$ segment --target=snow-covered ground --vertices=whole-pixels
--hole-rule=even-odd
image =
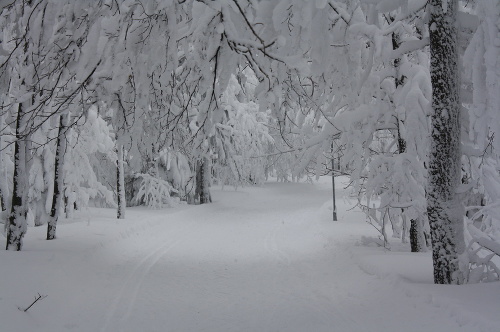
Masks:
[[[57,241],[44,241],[46,228],[29,228],[23,252],[0,251],[1,284],[0,289],[0,331],[260,331],[500,331],[500,283],[458,286],[437,286],[432,284],[432,267],[430,253],[412,254],[403,246],[394,246],[391,252],[378,247],[361,245],[362,236],[374,237],[378,235],[358,210],[348,210],[354,202],[349,200],[340,183],[337,189],[339,222],[331,222],[330,180],[326,178],[316,184],[271,182],[261,187],[235,190],[212,188],[213,204],[198,206],[182,206],[164,210],[128,209],[126,221],[113,219],[115,211],[108,209],[90,209],[74,220],[66,221],[59,225]],[[48,296],[26,312],[17,309],[27,307],[38,293]]]

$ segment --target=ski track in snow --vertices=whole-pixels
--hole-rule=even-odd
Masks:
[[[7,307],[3,298],[15,298],[15,291],[7,295],[0,291],[0,313],[0,321],[13,323],[16,327],[4,331],[90,331],[113,332],[136,331],[225,332],[240,331],[327,332],[398,331],[415,332],[424,330],[442,332],[497,331],[494,321],[483,322],[481,316],[456,302],[433,292],[438,289],[422,280],[428,277],[418,270],[421,262],[429,262],[429,255],[411,256],[354,245],[363,236],[376,236],[371,226],[366,224],[362,213],[347,210],[351,205],[346,194],[338,200],[339,222],[331,222],[330,191],[327,185],[269,183],[263,188],[246,188],[237,192],[214,189],[214,204],[161,211],[131,210],[128,221],[94,221],[86,228],[75,223],[61,226],[61,240],[49,243],[52,247],[44,257],[44,252],[33,250],[34,256],[22,265],[24,275],[32,279],[21,281],[26,285],[36,284],[41,275],[46,282],[62,265],[69,274],[54,280],[48,299],[32,308],[33,320],[27,320]],[[397,274],[406,269],[401,262],[411,257],[416,264],[409,276],[417,278],[413,281]],[[51,320],[51,308],[43,302],[65,301],[52,303],[62,310],[57,319]],[[67,294],[59,287],[60,282],[66,283]],[[40,242],[35,245],[43,249],[47,242]],[[445,294],[451,289],[439,288]],[[73,246],[76,237],[78,250]]]
[[[121,315],[119,319],[120,326],[119,330],[122,331],[131,313],[137,298],[139,290],[143,282],[145,277],[156,263],[175,246],[182,240],[180,239],[172,243],[161,245],[151,253],[142,258],[142,260],[135,266],[133,270],[128,276],[114,300],[106,315],[105,324],[101,330],[102,331],[108,331],[113,318],[115,319]]]

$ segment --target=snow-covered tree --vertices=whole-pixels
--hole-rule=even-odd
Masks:
[[[369,0],[189,1],[103,1],[86,5],[68,0],[23,0],[4,5],[0,19],[3,30],[1,58],[0,171],[15,180],[1,182],[0,203],[12,211],[8,224],[10,249],[20,249],[27,218],[41,224],[48,206],[53,206],[51,226],[65,207],[67,213],[88,204],[91,197],[103,197],[109,206],[115,204],[110,189],[116,188],[119,218],[124,218],[125,187],[134,182],[136,200],[157,207],[169,203],[173,194],[186,198],[194,192],[202,204],[209,201],[212,175],[218,183],[236,185],[261,182],[271,171],[283,180],[327,173],[333,157],[342,154],[338,171],[348,173],[363,205],[385,235],[386,216],[390,216],[394,234],[405,242],[409,234],[412,251],[425,250],[423,234],[430,220],[436,267],[436,282],[460,282],[454,257],[462,250],[460,227],[443,225],[445,219],[459,220],[461,203],[453,197],[460,173],[458,76],[456,66],[457,49],[464,49],[469,39],[461,37],[459,47],[453,44],[456,0],[373,1]],[[497,114],[498,96],[498,46],[494,40],[498,30],[498,4],[491,0],[475,3],[461,23],[467,25],[476,14],[480,24],[464,57],[469,81],[462,86],[473,90],[473,98],[465,103],[469,111],[468,140],[463,142],[466,149],[463,181],[480,199],[478,205],[469,207],[469,216],[485,230],[497,223],[495,201],[498,166]],[[103,172],[96,156],[106,163],[116,163],[116,170]],[[440,178],[445,173],[442,158],[453,168],[452,177]],[[105,172],[113,175],[112,185],[98,181]],[[100,145],[88,141],[90,136],[99,137]],[[457,207],[451,217],[448,199]],[[440,250],[447,250],[447,256],[436,256]],[[467,192],[469,206],[475,198]],[[475,30],[470,23],[468,37]]]
[[[94,169],[97,166],[93,162],[92,156],[98,153],[106,158],[112,163],[115,163],[117,158],[114,147],[113,135],[108,125],[97,111],[97,107],[93,106],[87,112],[86,116],[81,118],[69,131],[67,135],[68,144],[64,167],[64,196],[67,216],[71,217],[75,206],[79,208],[83,208],[88,206],[91,200],[101,202],[101,206],[115,206],[115,201],[113,197],[113,191],[104,184],[100,182]]]
[[[494,42],[500,32],[499,24],[500,20],[500,4],[495,1],[478,1],[476,7],[477,15],[480,19],[480,23],[465,53],[464,60],[466,76],[472,83],[473,91],[472,100],[468,107],[469,111],[469,142],[467,142],[465,154],[469,156],[469,174],[470,178],[468,182],[474,185],[475,193],[479,200],[472,201],[471,209],[477,213],[472,218],[477,220],[482,218],[483,222],[480,227],[483,231],[487,230],[496,240],[500,241],[499,233],[500,229],[500,215],[496,205],[496,185],[498,177],[500,140],[498,138],[500,131],[498,114],[500,77],[497,69],[500,63],[500,46]]]
[[[54,168],[53,189],[53,195],[50,213],[50,217],[47,223],[47,240],[53,240],[56,236],[56,230],[58,218],[63,205],[63,200],[64,162],[66,158],[66,149],[67,145],[66,142],[67,138],[66,135],[71,115],[67,114],[60,115],[58,130],[56,149]]]
[[[53,127],[52,121],[44,123],[32,136],[32,142],[33,150],[29,177],[28,200],[29,207],[28,216],[28,224],[33,224],[37,227],[47,223],[51,207],[53,187],[55,152],[58,129]]]
[[[240,72],[238,81],[236,74],[231,77],[228,86],[221,99],[220,110],[214,114],[213,120],[215,124],[213,138],[213,149],[216,156],[214,166],[217,181],[221,184],[234,186],[259,183],[264,181],[265,154],[268,146],[273,140],[268,132],[269,117],[267,113],[259,111],[259,106],[252,99],[253,90],[250,82],[255,82],[254,77],[250,72]]]
[[[1,64],[3,77],[8,74],[10,102],[4,111],[10,110],[16,119],[12,126],[15,130],[14,169],[14,188],[12,198],[12,211],[8,224],[8,248],[18,250],[22,248],[22,238],[26,230],[27,198],[26,185],[22,182],[28,178],[32,149],[30,136],[38,130],[44,123],[58,119],[61,114],[66,114],[70,108],[78,107],[80,100],[85,100],[88,85],[100,62],[99,51],[105,41],[92,38],[90,27],[97,17],[95,7],[84,7],[79,3],[64,1],[40,0],[36,1],[15,1],[2,8],[1,23],[4,33],[2,44],[4,52]]]

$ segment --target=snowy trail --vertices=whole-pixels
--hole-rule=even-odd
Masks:
[[[230,192],[219,193],[221,196],[213,206],[199,207],[212,213],[199,212],[190,227],[189,237],[183,237],[165,250],[161,247],[156,253],[146,256],[145,263],[134,268],[130,276],[131,282],[127,282],[115,300],[121,303],[125,297],[128,301],[128,309],[112,308],[112,316],[121,317],[114,326],[109,317],[103,330],[113,329],[128,331],[138,330],[150,320],[163,321],[158,328],[171,325],[173,321],[178,320],[178,327],[173,326],[171,330],[219,330],[224,324],[228,330],[240,329],[237,321],[232,323],[230,317],[235,314],[230,311],[251,294],[255,299],[247,300],[253,307],[259,300],[269,301],[264,295],[267,291],[268,276],[272,276],[272,283],[279,283],[280,277],[290,265],[291,258],[280,246],[279,242],[286,223],[298,220],[303,222],[300,217],[310,217],[311,212],[296,215],[298,211],[303,210],[303,203],[295,197],[289,198],[283,197],[273,200],[252,197],[243,192]],[[163,293],[165,304],[158,304],[150,299]],[[151,317],[152,302],[164,312]],[[236,206],[230,198],[234,196],[248,196],[244,199],[237,198],[237,202],[243,202],[245,206]],[[204,317],[210,325],[200,326],[200,319],[193,319],[193,315]],[[253,283],[264,274],[264,285]],[[312,195],[308,200],[318,202],[320,197]],[[173,290],[179,293],[178,298],[169,294]],[[138,298],[136,294],[149,294]],[[252,309],[247,307],[242,314]]]
[[[437,289],[429,283],[429,255],[407,256],[424,262],[411,270],[411,282],[399,276],[406,267],[398,268],[398,256],[377,249],[355,246],[361,237],[377,235],[359,212],[347,211],[351,204],[344,198],[338,201],[339,222],[332,222],[329,204],[330,191],[327,183],[317,184],[268,183],[264,188],[246,188],[238,191],[213,189],[214,203],[203,206],[185,206],[164,211],[130,209],[126,221],[115,221],[111,214],[60,226],[59,240],[48,243],[42,240],[43,234],[40,229],[30,229],[26,251],[20,256],[6,252],[0,256],[2,268],[8,267],[4,280],[8,281],[21,275],[18,288],[0,291],[0,322],[9,322],[9,328],[0,331],[316,331],[497,331],[496,321],[483,321],[479,313],[455,304],[447,289]],[[12,303],[27,302],[36,291],[50,296],[27,313],[17,310]],[[499,288],[487,287],[492,303],[499,304]],[[469,297],[473,288],[464,288]]]

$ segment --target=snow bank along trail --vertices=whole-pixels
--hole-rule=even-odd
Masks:
[[[43,241],[45,229],[29,229],[24,253],[2,252],[0,258],[4,279],[0,292],[1,331],[314,331],[495,331],[493,322],[482,323],[479,311],[453,305],[453,297],[444,291],[434,292],[428,281],[430,258],[427,254],[420,255],[414,262],[423,268],[414,269],[421,279],[408,281],[397,276],[398,262],[379,249],[355,247],[361,236],[376,236],[375,231],[364,222],[364,216],[355,210],[347,211],[352,205],[339,187],[339,222],[331,222],[330,187],[326,184],[268,183],[263,187],[224,191],[213,188],[214,203],[202,206],[186,206],[160,211],[129,209],[126,220],[113,220],[114,211],[99,209],[91,210],[91,215],[60,226],[57,241]],[[28,305],[37,292],[49,296],[26,313],[17,310],[17,306]]]

